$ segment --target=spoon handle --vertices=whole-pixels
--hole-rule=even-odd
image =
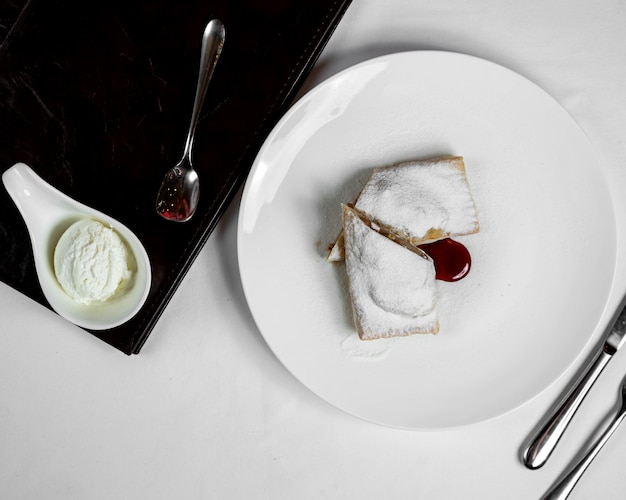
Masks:
[[[574,487],[585,471],[611,436],[615,431],[626,415],[626,409],[622,408],[610,425],[596,442],[587,454],[556,484],[543,496],[541,500],[565,500],[570,494]]]
[[[191,155],[196,127],[206,92],[223,47],[225,39],[225,30],[224,26],[220,20],[213,19],[206,26],[203,34],[202,41],[200,65],[199,74],[193,108],[183,156],[187,158],[191,164]]]
[[[539,468],[545,463],[556,446],[582,401],[608,362],[612,358],[612,354],[603,348],[595,357],[581,377],[572,387],[561,402],[530,441],[524,452],[523,461],[527,468],[534,469]]]

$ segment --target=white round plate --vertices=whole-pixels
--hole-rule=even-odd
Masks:
[[[599,324],[614,277],[616,236],[612,201],[594,149],[572,117],[542,89],[510,70],[478,58],[454,53],[428,51],[398,53],[363,62],[328,79],[299,100],[270,133],[254,164],[244,190],[238,225],[238,256],[244,291],[255,321],[271,349],[292,374],[323,399],[349,413],[372,422],[407,429],[442,429],[483,421],[513,410],[543,391],[576,361],[590,341],[601,335]],[[441,333],[361,342],[353,326],[344,265],[326,263],[327,248],[341,230],[341,202],[353,202],[373,167],[408,159],[424,158],[442,154],[463,155],[481,226],[479,234],[459,238],[472,253],[473,267],[468,277],[458,283],[439,283]]]

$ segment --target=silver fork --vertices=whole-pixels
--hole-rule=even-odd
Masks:
[[[574,466],[543,496],[541,500],[565,500],[570,494],[574,487],[585,471],[597,455],[601,449],[616,430],[626,415],[626,379],[623,379],[621,389],[621,407],[609,426],[595,443],[585,456]]]

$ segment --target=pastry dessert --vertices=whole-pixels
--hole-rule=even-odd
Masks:
[[[455,281],[465,276],[470,268],[471,258],[464,245],[454,241],[449,237],[476,233],[479,229],[477,213],[466,176],[463,157],[446,156],[427,160],[405,162],[375,169],[358,196],[354,206],[342,205],[343,229],[328,257],[329,261],[345,260],[354,320],[360,338],[364,340],[424,333],[437,333],[439,329],[436,280]]]
[[[420,333],[437,333],[439,329],[437,314],[437,289],[435,279],[435,270],[432,260],[418,248],[404,241],[399,244],[391,239],[393,235],[387,234],[361,212],[342,204],[346,268],[355,324],[360,338],[366,340],[387,337],[403,336]]]
[[[452,236],[472,234],[479,230],[477,214],[466,176],[463,158],[458,156],[445,156],[427,160],[409,161],[375,169],[357,199],[354,206],[379,226],[385,228],[414,245],[430,242]],[[344,259],[344,236],[340,235],[328,255],[328,261],[339,261]]]

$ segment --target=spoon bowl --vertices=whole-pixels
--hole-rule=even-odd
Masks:
[[[199,177],[193,168],[192,151],[196,128],[202,106],[207,89],[223,47],[225,36],[225,29],[220,20],[213,19],[207,25],[203,33],[199,74],[191,119],[184,150],[181,160],[165,174],[157,195],[156,210],[165,219],[178,222],[184,222],[190,219],[196,211],[199,198]]]
[[[157,212],[166,219],[178,222],[183,222],[189,220],[194,213],[197,207],[199,196],[199,179],[197,174],[187,157],[184,157],[177,165],[168,170],[162,182],[157,199]]]
[[[80,203],[54,188],[37,175],[30,167],[23,163],[17,163],[2,174],[2,182],[16,205],[26,224],[30,237],[38,279],[44,295],[52,308],[62,317],[83,328],[95,330],[105,330],[121,325],[133,317],[144,304],[149,292],[151,283],[151,267],[147,253],[137,236],[124,225],[115,219],[99,211]],[[126,245],[133,259],[134,275],[124,293],[100,303],[82,304],[67,295],[57,280],[54,267],[54,251],[59,240],[65,231],[74,223],[85,218],[96,220],[116,231]]]

